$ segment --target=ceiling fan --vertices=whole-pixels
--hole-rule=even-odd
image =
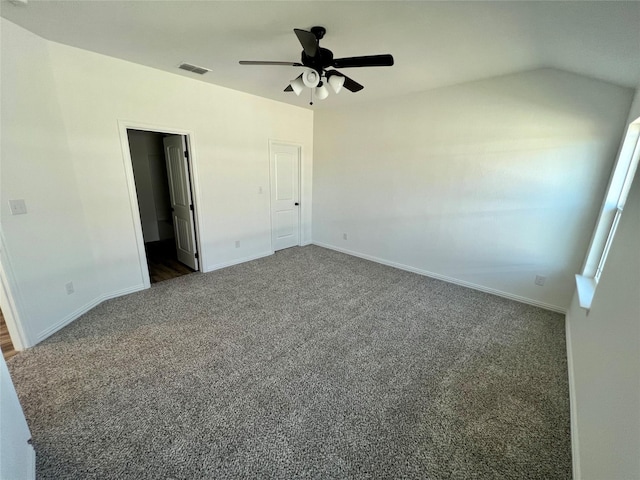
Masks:
[[[328,83],[337,94],[343,87],[352,92],[358,92],[365,87],[335,69],[362,67],[391,66],[395,63],[392,55],[387,54],[341,58],[335,58],[331,51],[319,46],[319,41],[325,36],[326,28],[319,26],[315,26],[309,31],[293,29],[303,48],[300,62],[270,61],[240,61],[240,65],[268,65],[305,67],[305,71],[296,78],[285,88],[284,92],[293,92],[299,96],[306,86],[314,90],[317,98],[322,99],[326,98],[329,93],[325,83]]]

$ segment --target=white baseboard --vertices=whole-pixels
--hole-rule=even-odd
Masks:
[[[103,302],[110,299],[136,292],[148,288],[141,284],[135,286],[101,295],[92,300],[74,311],[62,319],[38,334],[36,344],[42,341],[61,329]]]
[[[491,294],[505,298],[563,314],[567,313],[566,308],[561,307],[534,300],[469,282],[464,281],[454,278],[391,261],[349,250],[332,245],[319,242],[311,242],[315,245],[378,263],[421,275]]]
[[[101,303],[107,300],[143,290],[150,287],[140,284],[135,286],[101,295],[76,310],[38,334],[36,342],[28,346],[30,347],[42,341],[72,322],[81,316],[97,306]],[[256,255],[239,259],[233,261],[206,267],[202,272],[207,272],[212,271],[272,255],[275,252],[269,251]]]
[[[207,266],[203,269],[203,273],[209,272],[232,266],[266,257],[274,254],[273,250],[259,254],[230,261],[212,265]]]
[[[565,326],[566,348],[568,372],[569,393],[570,407],[571,441],[572,452],[573,480],[581,480],[579,445],[578,426],[576,397],[574,371],[573,365],[572,342],[570,326],[569,315],[565,316]]]

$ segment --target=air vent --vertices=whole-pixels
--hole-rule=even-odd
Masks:
[[[186,63],[179,64],[179,68],[185,70],[198,74],[202,75],[206,73],[211,71],[212,70],[206,68]]]

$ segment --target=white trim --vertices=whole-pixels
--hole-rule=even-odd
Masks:
[[[599,261],[593,278],[594,278],[596,285],[599,281],[611,247],[613,242],[618,225],[623,211],[622,207],[619,206],[616,210],[614,216],[613,221],[611,225],[604,245],[602,250],[601,257]]]
[[[575,275],[576,283],[576,290],[578,295],[579,305],[582,308],[587,310],[587,313],[591,307],[597,284],[596,279],[577,274]]]
[[[196,234],[196,246],[199,257],[199,266],[202,271],[206,256],[202,247],[200,227],[202,221],[199,206],[200,190],[198,180],[195,141],[194,135],[192,131],[125,120],[118,120],[118,125],[120,136],[121,146],[129,196],[131,218],[133,223],[138,251],[138,259],[142,282],[145,288],[150,288],[151,284],[148,269],[136,188],[127,130],[132,129],[160,133],[175,134],[185,136],[189,153],[189,167],[192,192],[192,201],[194,205],[194,227]]]
[[[469,282],[464,281],[425,270],[394,262],[369,255],[356,252],[338,247],[332,245],[314,241],[313,244],[321,247],[326,248],[357,257],[410,272],[451,283],[498,296],[552,311],[565,314],[567,313],[567,309],[562,307],[541,302],[524,297],[512,294]]]
[[[133,225],[136,239],[136,243],[138,251],[138,259],[140,272],[142,281],[145,288],[150,288],[150,278],[146,261],[146,252],[144,246],[144,239],[142,231],[141,222],[134,175],[127,130],[129,128],[135,128],[133,122],[126,122],[118,121],[118,125],[126,179],[129,196],[130,210]]]
[[[303,164],[302,160],[303,156],[303,148],[301,144],[293,142],[271,139],[269,139],[268,159],[269,173],[269,209],[270,225],[271,229],[270,234],[270,238],[271,250],[274,251],[273,234],[273,216],[272,191],[275,179],[272,176],[272,166],[271,162],[272,156],[272,149],[273,145],[283,145],[297,148],[298,152],[298,200],[299,205],[298,212],[298,242],[297,246],[302,246],[302,241],[303,231],[302,227],[303,211],[306,207],[306,202],[302,202],[303,194],[302,170]]]
[[[273,255],[276,252],[270,251],[247,257],[244,257],[240,259],[236,259],[231,261],[212,265],[207,267],[204,273],[213,271],[236,265],[250,261],[255,260],[269,256]]]
[[[570,410],[571,444],[572,450],[573,480],[581,480],[580,464],[579,441],[576,396],[574,370],[573,363],[572,344],[569,314],[565,318],[565,335],[568,373]]]
[[[107,300],[144,290],[149,288],[142,284],[131,287],[106,294],[101,295],[84,305],[38,334],[37,340],[37,344],[53,334],[63,328],[103,302]]]
[[[618,209],[623,207],[637,168],[640,157],[640,117],[630,123],[624,134],[615,163],[612,169],[604,198],[599,213],[581,271],[583,276],[596,278],[596,284],[598,278],[596,274],[598,267],[602,267],[602,259],[606,243],[612,235],[611,231]]]
[[[26,315],[23,308],[24,303],[19,285],[16,281],[14,272],[9,255],[6,249],[7,244],[2,230],[0,228],[0,268],[1,298],[0,303],[15,351],[21,351],[35,344],[32,340],[28,325],[25,321]]]

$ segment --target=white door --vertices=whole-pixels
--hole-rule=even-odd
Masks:
[[[272,243],[274,251],[299,245],[300,241],[299,224],[300,199],[299,194],[299,188],[300,150],[297,146],[281,144],[271,144],[270,153],[271,177]]]
[[[198,271],[198,257],[196,247],[194,208],[190,185],[190,180],[185,137],[181,135],[169,135],[163,139],[169,184],[172,217],[175,233],[175,238],[178,260],[193,269]]]

